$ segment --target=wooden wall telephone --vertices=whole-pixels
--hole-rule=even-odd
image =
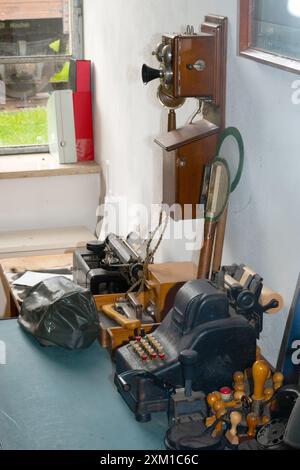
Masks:
[[[197,206],[200,202],[204,184],[205,167],[212,162],[216,155],[218,138],[225,125],[226,81],[227,41],[227,18],[213,15],[205,16],[205,21],[201,27],[201,34],[195,34],[191,28],[184,34],[163,35],[161,43],[157,47],[154,53],[160,63],[159,69],[153,69],[144,65],[142,71],[142,77],[145,84],[154,79],[160,79],[159,97],[166,107],[175,108],[171,103],[185,98],[192,97],[198,98],[203,112],[203,119],[196,123],[192,123],[180,129],[176,129],[176,119],[169,120],[168,132],[154,141],[164,149],[163,202],[171,207],[175,204],[181,205],[183,218],[185,218],[184,206],[189,204],[192,208],[192,219],[197,217]],[[191,214],[185,214],[189,219]]]

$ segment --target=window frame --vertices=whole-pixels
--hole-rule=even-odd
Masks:
[[[0,56],[0,63],[5,65],[13,63],[23,64],[45,62],[56,62],[61,58],[62,60],[75,59],[83,59],[84,54],[83,20],[83,0],[70,0],[72,23],[71,21],[72,29],[71,33],[72,43],[72,54],[59,54],[51,56],[32,56],[10,57],[6,57]],[[34,154],[49,153],[49,145],[34,145],[32,146],[20,146],[0,147],[0,157],[4,156],[26,154]]]
[[[300,60],[294,59],[274,54],[276,53],[263,51],[252,46],[252,15],[254,0],[239,0],[239,7],[240,26],[239,37],[239,55],[256,61],[268,65],[293,73],[300,74]]]

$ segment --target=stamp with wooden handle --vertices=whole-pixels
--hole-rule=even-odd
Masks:
[[[243,418],[241,413],[237,412],[232,412],[230,416],[231,428],[231,429],[227,431],[225,436],[230,444],[234,446],[238,446],[239,444],[238,430],[238,426],[242,423]]]
[[[276,391],[280,389],[283,386],[284,382],[284,375],[282,373],[278,372],[276,372],[275,374],[274,372],[273,378],[274,390]]]
[[[259,419],[262,418],[263,412],[264,411],[265,397],[264,393],[265,389],[265,385],[270,373],[270,368],[266,362],[262,360],[255,362],[252,369],[252,372],[254,384],[254,392],[252,397],[253,401],[252,406],[252,411],[257,415]]]
[[[262,360],[255,362],[252,369],[253,380],[254,382],[254,387],[253,400],[256,401],[263,401],[264,399],[264,395],[265,385],[270,373],[270,368],[266,362]]]
[[[263,412],[263,416],[261,420],[261,424],[264,425],[268,424],[271,420],[271,413],[272,399],[274,395],[274,389],[270,387],[264,390],[264,399],[265,403]]]
[[[213,425],[216,420],[215,413],[213,407],[217,400],[217,399],[214,393],[210,393],[207,397],[207,403],[209,407],[209,412],[210,414],[211,415],[206,418],[206,426],[209,427]]]
[[[257,415],[254,413],[249,413],[247,417],[248,432],[247,434],[250,439],[254,439],[256,435],[256,430],[259,423],[259,419]]]
[[[245,395],[246,391],[246,386],[244,382],[240,383],[236,383],[234,386],[234,391],[236,392],[240,391],[244,393]]]
[[[221,408],[217,411],[216,416],[217,420],[220,420],[216,426],[216,427],[212,435],[215,438],[221,436],[223,432],[223,421],[221,418],[227,414],[227,412],[226,408]]]
[[[209,427],[213,425],[215,423],[216,419],[216,413],[214,409],[214,406],[216,403],[221,401],[221,394],[218,392],[212,392],[214,393],[210,393],[207,397],[207,404],[209,405],[210,409],[210,416],[206,420],[206,426]]]
[[[216,415],[216,417],[219,411],[225,409],[226,411],[226,407],[224,402],[222,401],[218,401],[214,403],[213,408],[214,411]]]
[[[243,383],[245,378],[244,373],[240,371],[237,371],[233,376],[234,384],[241,383]]]
[[[210,393],[207,397],[207,402],[210,407],[213,414],[214,414],[214,406],[217,402],[221,401],[221,396],[219,392],[212,392],[214,393]]]
[[[101,307],[104,314],[113,320],[117,323],[124,328],[129,330],[133,330],[137,329],[141,327],[141,323],[139,320],[135,319],[129,319],[119,313],[115,310],[114,305],[106,305]]]

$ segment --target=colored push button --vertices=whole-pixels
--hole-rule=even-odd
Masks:
[[[158,359],[157,358],[157,353],[156,352],[152,352],[151,354],[151,358],[154,360]]]
[[[228,387],[224,387],[220,389],[220,392],[222,401],[227,402],[229,402],[231,400],[232,396],[232,390]]]
[[[165,355],[164,353],[160,353],[159,356],[160,359],[163,360],[164,360],[166,356]]]
[[[141,355],[141,357],[142,361],[146,362],[148,359],[147,353],[146,355],[145,353]]]
[[[138,336],[134,339],[139,343],[142,341],[142,337],[140,336]]]

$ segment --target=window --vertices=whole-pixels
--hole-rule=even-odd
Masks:
[[[240,0],[240,54],[258,61],[285,69],[292,72],[300,73],[300,0]]]
[[[54,90],[70,88],[69,76],[70,62],[72,58],[82,58],[82,0],[0,0],[0,155],[6,154],[41,152],[48,152],[47,109],[47,104],[50,92]]]

